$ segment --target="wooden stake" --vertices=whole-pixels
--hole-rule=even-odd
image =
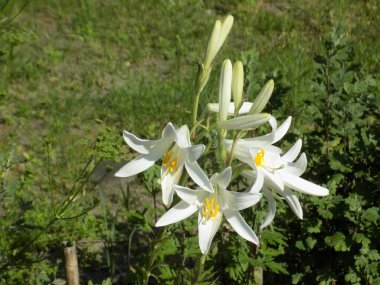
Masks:
[[[67,285],[79,285],[79,273],[77,257],[76,250],[75,242],[72,243],[74,244],[70,247],[66,247],[64,250],[65,264],[66,273]]]

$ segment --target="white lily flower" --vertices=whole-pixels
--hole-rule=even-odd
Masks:
[[[208,252],[213,238],[220,226],[223,215],[235,231],[241,236],[247,240],[256,244],[260,243],[258,238],[240,214],[239,211],[247,208],[257,203],[261,198],[261,194],[257,193],[239,192],[234,192],[225,190],[230,182],[232,173],[230,166],[219,174],[215,174],[210,180],[215,190],[213,194],[205,191],[201,188],[194,190],[184,187],[176,185],[175,189],[177,193],[183,201],[180,202],[163,215],[156,224],[157,227],[174,223],[182,220],[188,217],[198,210],[198,219],[199,245],[202,253],[204,254]]]
[[[268,200],[269,212],[260,228],[263,228],[271,223],[274,217],[276,209],[276,203],[273,196],[273,191],[283,197],[287,202],[295,214],[301,219],[303,218],[303,212],[297,196],[293,193],[292,189],[306,194],[316,196],[326,196],[330,192],[325,188],[299,177],[305,172],[307,165],[306,155],[303,152],[297,161],[295,161],[299,154],[302,146],[302,140],[298,140],[288,152],[281,156],[281,149],[272,145],[283,137],[286,133],[290,126],[291,120],[290,116],[278,129],[276,121],[272,116],[270,123],[272,127],[272,131],[270,134],[250,139],[243,139],[238,141],[235,150],[235,157],[251,166],[253,170],[244,171],[243,175],[255,181],[249,192],[256,193],[261,191]],[[231,141],[225,140],[227,150],[231,149]]]
[[[269,225],[273,220],[275,216],[276,210],[276,202],[274,196],[274,192],[283,197],[289,205],[298,218],[303,219],[303,211],[300,203],[297,196],[295,194],[285,182],[284,187],[281,191],[276,187],[271,188],[266,186],[264,182],[264,185],[261,191],[267,199],[268,203],[268,214],[262,223],[259,229],[262,229]],[[302,141],[298,140],[294,146],[285,154],[281,158],[283,167],[277,170],[276,171],[275,176],[279,175],[282,180],[281,173],[286,172],[297,174],[299,176],[303,174],[306,169],[307,163],[306,156],[303,152],[298,160],[294,162],[300,151],[302,145]],[[257,181],[257,174],[253,171],[248,170],[242,172],[243,176],[244,176],[253,181]],[[257,187],[254,187],[250,190],[254,192],[260,191]]]
[[[189,131],[187,126],[185,125],[176,130],[172,124],[169,122],[162,132],[162,138],[155,140],[145,140],[138,138],[131,133],[124,131],[123,135],[127,144],[136,151],[141,154],[122,167],[115,175],[118,177],[129,177],[144,171],[150,167],[158,160],[163,158],[161,173],[162,199],[165,205],[169,206],[172,202],[174,190],[173,186],[179,181],[184,166],[192,179],[199,185],[208,191],[213,192],[212,186],[206,175],[196,161],[204,151],[205,145],[197,145],[191,146]],[[175,145],[171,148],[171,147],[175,141]]]
[[[256,174],[257,178],[251,191],[259,191],[262,187],[264,183],[271,188],[274,188],[280,191],[284,188],[284,184],[282,180],[274,174],[273,170],[280,169],[283,165],[280,159],[281,149],[272,145],[283,137],[289,129],[291,122],[291,116],[279,127],[277,127],[277,122],[275,118],[271,116],[269,122],[272,128],[272,132],[269,134],[253,138],[245,139],[239,139],[236,144],[234,154],[235,158],[251,166]],[[232,147],[233,141],[231,140],[224,140],[227,151],[230,152]]]

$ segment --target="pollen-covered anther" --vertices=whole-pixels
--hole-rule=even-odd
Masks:
[[[205,219],[213,218],[217,216],[219,211],[219,204],[216,202],[214,196],[213,198],[212,196],[211,201],[207,198],[205,199],[205,203],[202,208],[202,214]]]
[[[265,162],[264,159],[265,152],[264,149],[260,149],[260,150],[256,155],[254,159],[254,161],[257,167],[258,166],[262,166],[264,163]]]
[[[170,163],[169,170],[171,173],[177,170],[178,168],[177,161],[178,163],[178,157],[175,157]]]
[[[163,165],[165,168],[168,164],[168,162],[169,162],[172,155],[173,151],[169,150],[171,151],[167,151],[163,160]]]
[[[166,168],[166,172],[168,172],[172,173],[176,171],[177,171],[178,167],[178,156],[174,156],[173,158],[173,151],[171,150],[169,151],[167,151],[163,160],[162,166]]]

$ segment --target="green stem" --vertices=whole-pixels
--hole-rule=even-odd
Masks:
[[[199,104],[200,93],[198,90],[197,93],[194,98],[193,110],[192,115],[192,126],[194,127],[196,125],[197,121],[198,106]],[[195,132],[194,133],[195,135]]]
[[[199,278],[201,274],[202,274],[204,269],[205,261],[207,254],[206,252],[206,254],[202,254],[198,256],[196,261],[195,270],[192,282],[191,284],[196,285],[198,284]]]
[[[154,239],[152,246],[147,259],[146,270],[143,279],[143,283],[144,285],[148,285],[149,283],[149,277],[151,276],[151,272],[153,265],[155,255],[158,248],[158,246],[157,246],[162,239],[167,230],[167,228],[163,228],[165,229],[159,229],[160,233],[159,236]]]
[[[236,132],[234,136],[232,145],[231,149],[230,154],[227,161],[227,166],[230,166],[232,162],[234,154],[235,148],[236,148],[236,144],[238,140],[238,135],[239,137],[240,132]]]

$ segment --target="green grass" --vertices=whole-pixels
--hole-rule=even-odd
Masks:
[[[213,80],[209,90],[215,90],[209,96],[214,102],[217,97],[215,89],[219,75],[219,66],[226,55],[237,60],[239,55],[254,48],[258,51],[257,62],[253,62],[257,83],[261,85],[266,78],[280,76],[291,86],[283,101],[289,113],[297,112],[304,99],[310,96],[310,82],[313,65],[313,56],[321,47],[320,37],[333,25],[342,25],[360,52],[363,56],[363,64],[374,70],[378,70],[378,63],[375,59],[377,46],[365,44],[365,39],[374,39],[378,28],[375,24],[378,17],[375,2],[369,2],[353,4],[347,1],[313,1],[277,4],[277,2],[249,1],[218,4],[213,2],[205,4],[200,1],[179,1],[164,5],[164,2],[154,1],[147,2],[131,1],[94,2],[90,1],[33,1],[17,20],[18,24],[32,31],[34,35],[33,40],[15,48],[8,97],[13,103],[13,112],[20,119],[28,120],[20,125],[25,129],[33,128],[36,132],[42,131],[40,127],[34,128],[37,118],[44,123],[43,131],[71,138],[72,124],[80,122],[78,128],[90,127],[94,118],[99,118],[120,129],[125,128],[142,132],[149,121],[154,121],[153,131],[158,130],[167,120],[186,122],[191,105],[196,67],[195,63],[203,58],[206,43],[213,22],[219,14],[232,13],[235,17],[235,24],[227,42],[217,59],[212,76]],[[251,99],[254,94],[245,94]]]

